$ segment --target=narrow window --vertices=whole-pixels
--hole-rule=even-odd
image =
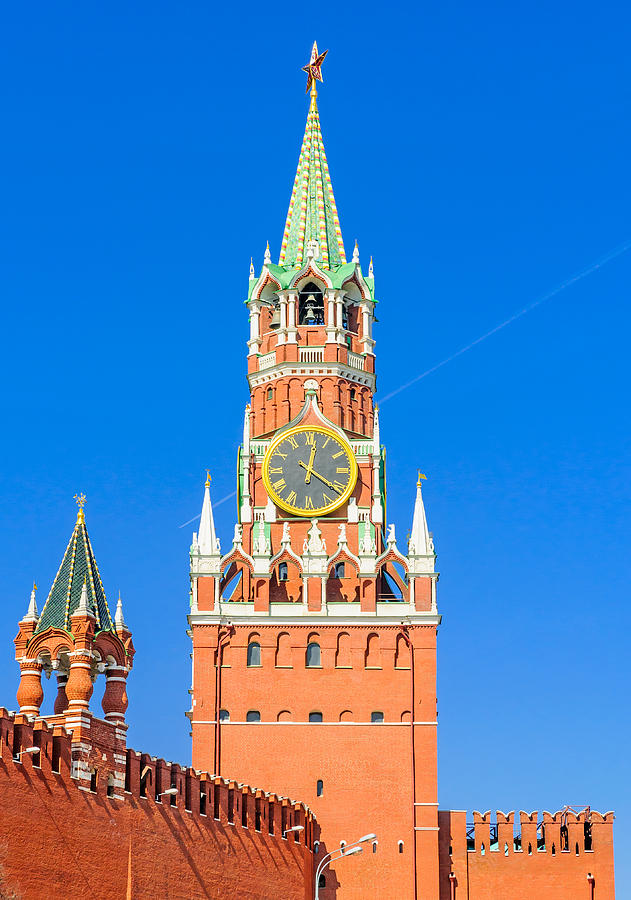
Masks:
[[[241,821],[242,827],[247,828],[248,826],[248,798],[246,794],[243,793],[241,803]]]
[[[230,715],[228,710],[224,709],[220,709],[219,718],[220,722],[226,722],[230,720]]]
[[[255,798],[255,830],[259,832],[261,831],[261,798]]]
[[[319,797],[323,795],[323,781],[324,780],[321,779],[317,780],[317,796]]]
[[[398,851],[401,855],[403,853],[404,849],[404,842],[401,840],[399,840],[398,843]]]
[[[323,716],[321,712],[317,711],[309,712],[309,722],[323,722]]]
[[[349,394],[351,402],[352,401],[356,399],[356,390],[353,388],[351,388]]]
[[[551,851],[552,856],[555,856],[556,852],[555,844],[553,841]]]
[[[273,395],[274,393],[272,388],[268,388],[267,393],[267,398],[268,400],[272,400],[273,399]]]
[[[220,790],[219,786],[215,784],[213,787],[213,816],[215,820],[220,820]]]
[[[200,791],[200,815],[206,816],[207,812],[207,797],[206,788],[202,787]]]
[[[274,827],[275,807],[270,804],[269,808],[268,823],[268,831],[270,835],[274,835]]]
[[[372,852],[374,855],[377,851],[378,842],[375,839],[372,844]]]
[[[575,847],[575,855],[578,856],[579,854],[579,846],[578,842],[576,842]]]
[[[114,794],[114,778],[113,774],[108,775],[108,780],[106,792],[108,797],[112,797]]]
[[[91,769],[90,786],[90,792],[96,792],[97,788],[97,773],[95,769]]]
[[[318,888],[325,888],[326,886],[326,881],[325,876],[324,874],[320,874],[318,881]]]
[[[278,578],[279,582],[286,582],[288,579],[288,564],[285,562],[280,562],[278,569]]]
[[[569,834],[568,829],[566,825],[562,825],[560,829],[560,847],[561,851],[567,852],[569,849]]]
[[[371,712],[371,723],[384,723],[384,716],[383,712],[377,711],[373,711],[375,712]]]
[[[246,722],[260,722],[261,718],[260,711],[256,710],[249,710],[246,714]]]
[[[528,855],[532,855],[532,845],[530,842],[528,845]]]
[[[55,774],[60,772],[61,746],[61,741],[59,736],[53,736],[52,747],[52,770]]]
[[[306,667],[321,667],[321,654],[320,645],[315,642],[310,642],[307,647],[306,658]]]
[[[256,667],[261,666],[261,648],[259,643],[253,641],[248,644],[247,653],[247,667]]]
[[[481,855],[484,856],[485,854],[485,846],[484,842],[482,842],[480,850]]]
[[[147,794],[147,781],[150,771],[149,767],[145,766],[140,778],[140,797],[146,798]]]
[[[230,824],[234,824],[234,789],[228,789],[228,821]]]
[[[334,578],[341,579],[345,577],[345,562],[337,562],[334,567]]]
[[[592,851],[593,848],[592,843],[592,834],[591,823],[585,821],[584,826],[584,849],[587,851]]]

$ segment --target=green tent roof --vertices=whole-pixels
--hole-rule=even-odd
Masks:
[[[83,510],[80,510],[74,530],[46,601],[35,633],[39,633],[50,627],[70,630],[70,617],[78,607],[84,581],[86,585],[89,605],[96,618],[96,629],[114,631],[114,626],[84,520]]]

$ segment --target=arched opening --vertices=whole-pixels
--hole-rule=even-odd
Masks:
[[[256,710],[249,710],[246,714],[246,722],[252,723],[261,721],[261,716],[260,711]]]
[[[567,852],[569,849],[569,834],[568,830],[567,825],[562,825],[560,829],[560,847],[561,851]]]
[[[335,666],[338,668],[352,668],[351,639],[349,634],[345,632],[341,632],[338,636],[337,641],[337,645],[335,661]]]
[[[278,567],[278,578],[279,582],[284,582],[288,580],[288,564],[285,562],[281,562]]]
[[[292,667],[291,658],[291,650],[290,637],[288,633],[282,633],[278,635],[275,659],[275,666],[278,667],[287,668]]]
[[[316,788],[316,792],[318,797],[323,796],[323,780],[318,778]]]
[[[306,667],[321,667],[321,649],[319,643],[312,641],[307,645],[306,654]]]
[[[320,874],[319,876],[318,883],[318,888],[325,888],[326,886],[326,879],[324,874]]]
[[[398,843],[398,851],[401,855],[404,851],[404,844],[403,840],[399,840]]]
[[[299,318],[299,324],[308,326],[324,324],[324,298],[322,290],[313,282],[308,282],[299,293],[299,302],[298,306]]]
[[[323,716],[322,712],[318,711],[313,711],[309,713],[309,723],[321,723],[323,720]]]
[[[381,668],[381,660],[380,639],[378,634],[374,633],[368,636],[367,641],[367,645],[365,655],[365,664],[366,668]]]
[[[410,650],[403,635],[399,634],[397,637],[395,649],[395,660],[394,662],[395,668],[410,669]]]
[[[220,709],[219,716],[219,721],[222,722],[226,722],[230,721],[230,714],[228,710],[226,709]]]
[[[247,667],[261,667],[261,645],[256,641],[249,641],[247,649]]]
[[[375,724],[380,724],[384,722],[384,713],[380,711],[372,711],[371,714],[371,723]]]
[[[333,570],[333,578],[340,579],[345,578],[345,564],[343,561],[335,563]]]
[[[267,389],[267,400],[269,401],[273,400],[274,396],[274,391],[271,387]]]

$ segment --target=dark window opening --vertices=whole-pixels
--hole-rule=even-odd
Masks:
[[[207,796],[206,789],[202,788],[200,792],[200,815],[207,815]]]
[[[326,881],[325,876],[324,874],[320,874],[318,881],[318,888],[325,888],[326,886]]]
[[[566,825],[562,825],[560,829],[560,847],[561,851],[567,852],[569,849],[569,834],[568,829]]]
[[[351,402],[352,401],[356,399],[356,390],[353,388],[351,388],[349,394]]]
[[[270,835],[274,835],[275,831],[274,830],[274,822],[275,814],[274,816],[275,807],[270,807],[270,810],[268,820],[268,831]]]
[[[261,803],[260,798],[255,798],[255,830],[259,832],[261,831]]]
[[[374,855],[377,851],[378,842],[377,841],[373,841],[372,846],[372,852]]]
[[[284,562],[279,564],[278,571],[278,578],[279,582],[284,582],[288,580],[288,564]]]
[[[592,834],[591,823],[585,822],[584,825],[584,849],[587,851],[592,851],[593,847],[592,844]]]
[[[247,650],[247,667],[256,666],[261,666],[261,648],[259,642],[249,642]]]
[[[324,324],[324,300],[322,292],[318,286],[314,283],[310,281],[299,294],[299,324],[304,325],[320,325]]]
[[[552,856],[555,856],[556,854],[556,849],[554,841],[552,844],[551,852]]]
[[[404,851],[404,842],[401,840],[399,840],[398,843],[398,851],[401,855]]]
[[[310,642],[307,647],[306,656],[306,667],[321,667],[321,654],[320,645],[315,642]]]
[[[55,774],[60,772],[61,748],[61,742],[59,737],[54,736],[52,743],[52,761],[51,759],[52,770]]]
[[[220,791],[218,785],[214,785],[213,790],[213,817],[216,821],[220,819]]]
[[[90,792],[97,792],[97,782],[98,776],[96,770],[91,770],[90,777]]]
[[[108,778],[108,782],[107,786],[106,793],[108,797],[112,797],[114,794],[114,776],[110,775]]]
[[[345,562],[337,562],[334,567],[334,573],[333,571],[334,578],[341,579],[345,577]]]
[[[321,712],[317,711],[309,712],[309,722],[323,722],[323,716]]]
[[[268,388],[267,393],[267,399],[269,400],[273,400],[274,392],[272,388]]]
[[[323,796],[323,781],[324,780],[321,779],[317,780],[317,795],[318,797]]]
[[[384,716],[383,712],[375,711],[371,713],[371,723],[384,723]]]
[[[234,824],[234,789],[228,789],[228,821],[230,824]]]
[[[532,845],[530,842],[528,845],[528,855],[532,855]]]
[[[230,720],[230,716],[229,711],[225,709],[221,709],[219,714],[219,718],[220,722],[225,722]]]
[[[260,711],[256,710],[249,710],[246,714],[246,722],[260,722],[261,716]]]
[[[241,821],[242,827],[247,828],[248,824],[248,800],[247,795],[243,795],[241,802]]]

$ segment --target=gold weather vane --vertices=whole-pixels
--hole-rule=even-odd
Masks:
[[[313,95],[317,94],[315,81],[323,81],[321,70],[322,64],[329,50],[319,54],[316,40],[314,41],[309,64],[303,67],[302,70],[307,73],[307,81],[306,94],[311,89]]]
[[[207,488],[210,486],[211,482],[210,470],[206,468],[206,478],[205,487]]]
[[[85,504],[86,500],[86,496],[82,493],[80,494],[75,494],[73,499],[74,499],[78,507],[79,507],[77,517],[77,523],[82,523],[85,521],[83,508]]]
[[[420,487],[421,485],[422,480],[427,480],[427,476],[424,474],[420,472],[420,469],[418,472],[417,487]]]

